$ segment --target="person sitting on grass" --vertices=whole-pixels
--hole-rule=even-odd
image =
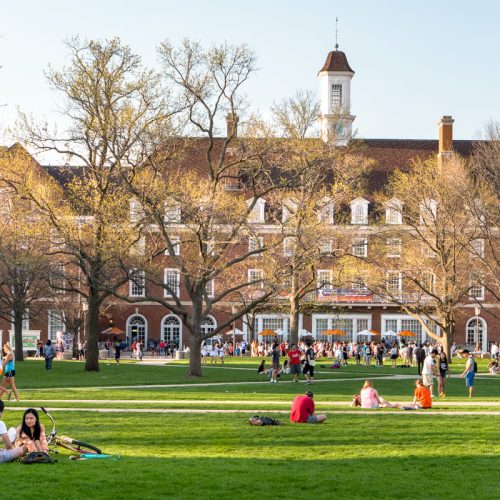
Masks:
[[[491,375],[495,375],[500,373],[498,365],[498,361],[494,360],[492,360],[488,365],[488,370]]]
[[[314,395],[312,391],[309,390],[303,395],[296,396],[292,404],[290,416],[290,421],[296,423],[322,423],[327,419],[326,415],[321,414],[319,415],[314,415],[315,405],[313,399]]]
[[[24,413],[22,423],[17,429],[16,435],[15,446],[25,446],[29,452],[48,452],[48,446],[44,427],[40,422],[37,410],[29,407]]]
[[[402,409],[407,410],[413,410],[428,409],[432,408],[432,400],[430,391],[424,384],[423,379],[417,379],[415,384],[416,388],[414,394],[414,398],[412,404],[407,406],[402,407]]]
[[[398,408],[400,405],[391,403],[379,396],[378,392],[374,389],[372,380],[367,379],[364,383],[363,387],[359,395],[354,395],[352,406],[359,406],[362,408],[370,409],[385,408],[383,407],[392,408]]]
[[[28,451],[26,446],[22,446],[14,447],[12,443],[13,436],[10,435],[15,433],[13,428],[8,431],[6,425],[1,419],[2,418],[5,406],[3,401],[0,399],[0,436],[5,446],[5,449],[0,449],[0,463],[3,463],[15,460],[16,459],[25,455]]]

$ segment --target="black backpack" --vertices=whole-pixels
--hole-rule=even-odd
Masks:
[[[51,458],[49,454],[44,452],[40,452],[31,452],[24,456],[20,461],[25,464],[46,463],[54,463],[58,461]]]
[[[255,415],[249,419],[249,424],[255,426],[262,426],[277,425],[281,425],[281,423],[279,420],[263,416],[261,416]]]

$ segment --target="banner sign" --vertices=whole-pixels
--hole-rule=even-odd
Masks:
[[[37,343],[40,338],[40,331],[30,331],[28,332],[23,332],[22,335],[23,350],[37,350]],[[15,349],[15,343],[14,332],[10,330],[10,343],[13,349]]]

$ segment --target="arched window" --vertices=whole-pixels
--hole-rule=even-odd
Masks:
[[[487,351],[487,325],[484,319],[479,317],[479,318],[474,317],[468,320],[466,328],[466,344],[473,349],[476,350],[478,346],[480,351]]]
[[[146,347],[147,343],[147,323],[144,317],[140,315],[134,315],[129,317],[127,321],[127,336],[131,343],[132,342],[139,339],[143,342]]]
[[[214,331],[217,325],[215,319],[211,316],[207,316],[204,321],[201,325],[200,330],[201,334],[204,335]]]
[[[182,339],[182,325],[181,321],[177,316],[173,315],[169,315],[164,318],[162,322],[162,339],[166,342],[180,347]]]

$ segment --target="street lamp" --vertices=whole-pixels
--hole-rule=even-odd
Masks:
[[[479,347],[479,316],[481,309],[482,308],[478,305],[475,305],[474,308],[476,318],[475,319],[475,342]],[[475,345],[474,348],[476,347]]]
[[[85,335],[86,317],[88,309],[88,303],[87,301],[83,301],[81,304],[83,315],[83,325],[84,337]],[[79,328],[78,335],[78,340],[79,344],[81,342],[80,333],[82,329],[83,328]]]

